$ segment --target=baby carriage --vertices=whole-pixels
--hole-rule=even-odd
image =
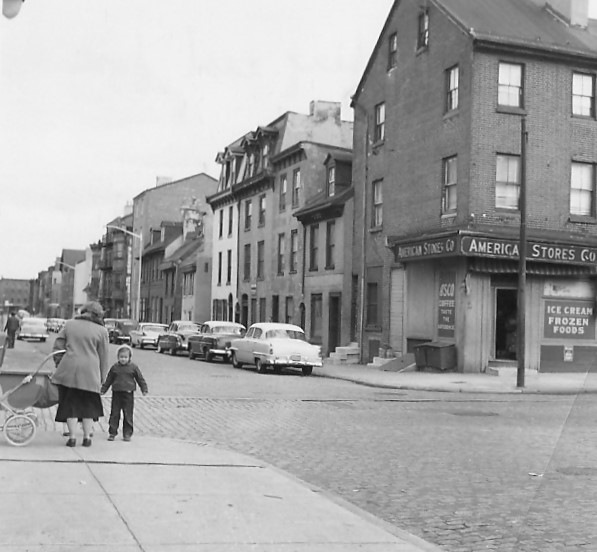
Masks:
[[[57,354],[61,354],[66,351],[55,351],[44,358],[33,374],[27,375],[17,371],[0,371],[0,410],[5,410],[4,424],[0,427],[4,432],[5,438],[13,446],[24,446],[30,443],[35,437],[37,429],[37,417],[32,408],[48,408],[58,403],[58,389],[50,380],[52,372],[46,371],[42,373],[42,369],[46,362]]]

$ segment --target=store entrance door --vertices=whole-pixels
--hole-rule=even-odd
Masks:
[[[517,289],[500,288],[496,288],[495,316],[495,360],[517,360],[517,355]]]

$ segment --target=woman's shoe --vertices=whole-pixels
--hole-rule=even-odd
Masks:
[[[89,438],[84,438],[82,444],[82,446],[86,447],[90,447],[92,443],[92,440]]]
[[[66,446],[71,447],[75,447],[76,445],[76,439],[73,438],[69,438],[66,443]]]

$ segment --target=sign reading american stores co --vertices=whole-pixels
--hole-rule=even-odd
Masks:
[[[508,259],[515,260],[519,258],[519,241],[483,237],[454,235],[454,236],[402,244],[394,246],[395,258],[397,262],[414,259],[460,255]],[[559,245],[551,243],[528,241],[527,246],[527,260],[584,265],[597,265],[597,248],[572,245]]]

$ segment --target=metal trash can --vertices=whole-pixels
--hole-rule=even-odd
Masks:
[[[438,342],[431,342],[423,345],[426,351],[425,354],[426,366],[432,368],[443,370],[450,370],[455,368],[457,364],[456,353],[456,349],[454,343]]]
[[[418,370],[424,369],[427,365],[427,352],[425,347],[426,343],[421,344],[414,347],[415,363]]]

